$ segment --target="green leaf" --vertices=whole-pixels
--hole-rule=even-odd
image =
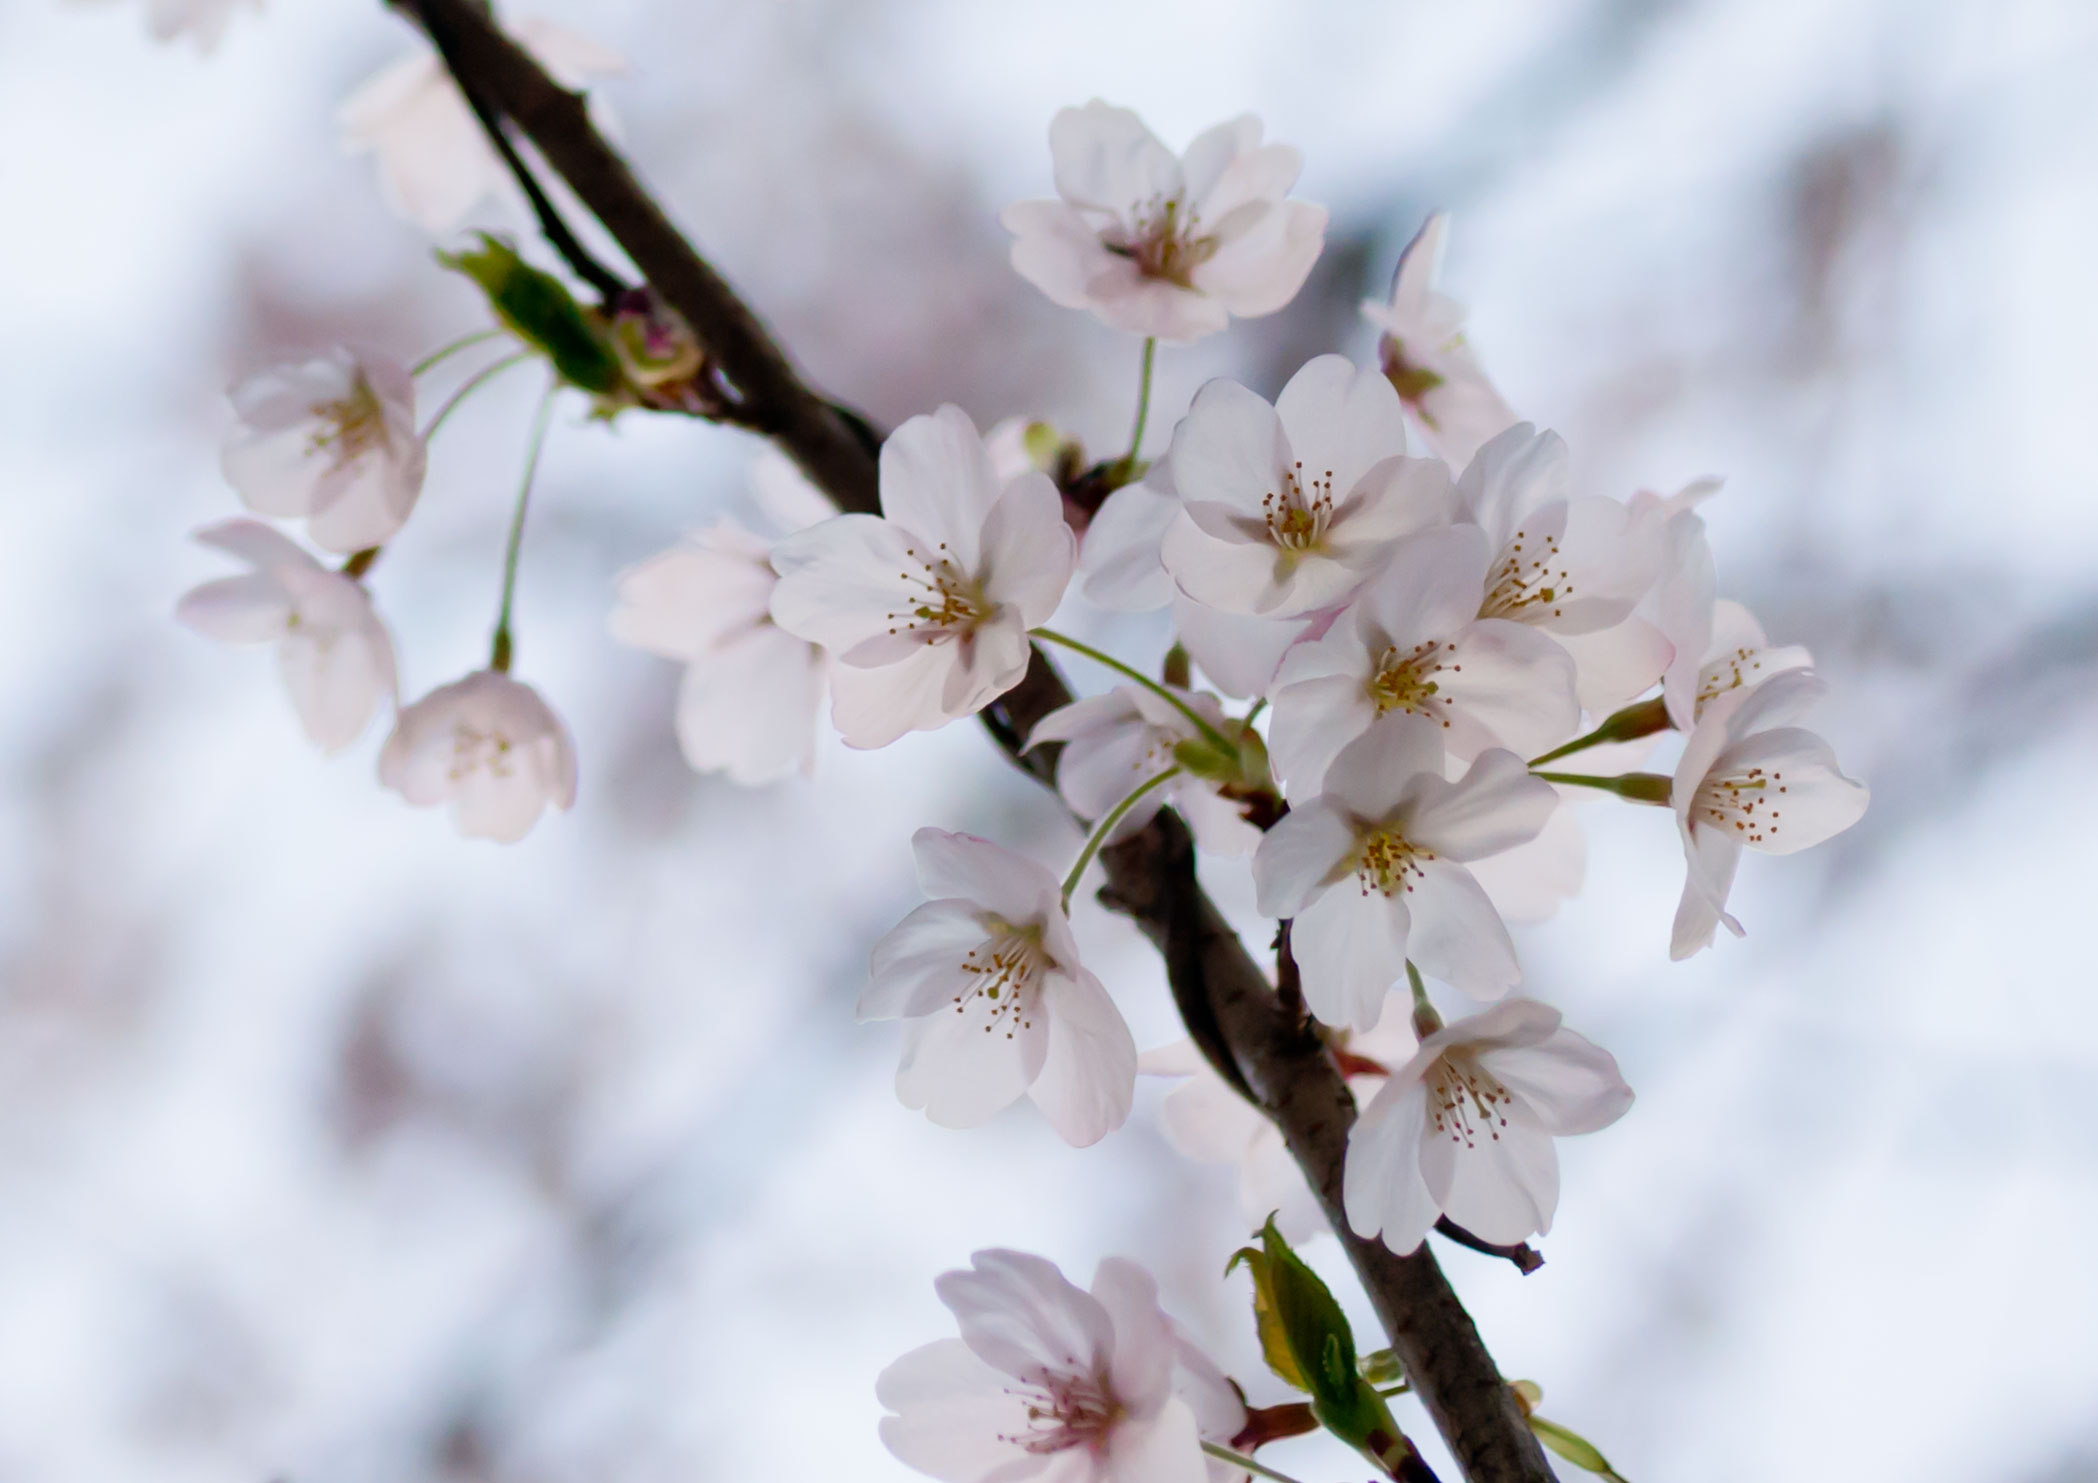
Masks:
[[[1234,1253],[1225,1270],[1227,1275],[1243,1262],[1254,1279],[1254,1309],[1257,1333],[1265,1361],[1273,1372],[1287,1384],[1301,1392],[1309,1392],[1292,1351],[1273,1302],[1271,1289],[1266,1276],[1266,1255],[1258,1249],[1247,1247]]]
[[[543,352],[563,381],[594,394],[609,394],[621,386],[624,379],[618,359],[595,318],[577,302],[561,280],[525,262],[508,241],[484,232],[477,233],[482,245],[478,250],[437,254],[439,263],[470,278],[480,287],[496,314],[518,337]]]
[[[1544,1446],[1557,1455],[1589,1472],[1599,1475],[1610,1483],[1627,1483],[1592,1444],[1567,1428],[1534,1415],[1528,1418],[1528,1424]]]

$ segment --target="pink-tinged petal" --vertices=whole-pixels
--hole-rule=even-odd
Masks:
[[[1412,932],[1406,949],[1421,972],[1451,984],[1472,998],[1496,999],[1520,982],[1520,970],[1511,938],[1485,892],[1463,866],[1440,860],[1421,861],[1409,888],[1407,901],[1412,914]]]
[[[949,672],[957,660],[954,645],[925,646],[910,658],[879,669],[861,669],[835,664],[829,672],[833,724],[848,747],[867,750],[886,746],[908,732],[935,730],[956,719],[941,708]]]
[[[1013,480],[994,503],[983,525],[980,579],[989,599],[1016,608],[1024,628],[1048,622],[1062,599],[1077,558],[1077,540],[1063,517],[1062,501],[1054,483],[1044,474],[1029,472]]]
[[[1213,220],[1215,213],[1206,210],[1207,200],[1226,170],[1238,157],[1258,147],[1263,133],[1261,121],[1255,115],[1248,113],[1209,128],[1195,138],[1181,154],[1183,184],[1187,199],[1204,220]],[[1293,181],[1293,176],[1276,194],[1285,193]]]
[[[1228,326],[1230,313],[1223,301],[1164,279],[1143,276],[1129,259],[1109,254],[1110,266],[1095,277],[1091,286],[1093,313],[1110,327],[1137,336],[1154,337],[1168,344],[1184,344],[1222,330]]]
[[[1155,732],[1138,720],[1100,730],[1066,746],[1057,763],[1057,785],[1068,806],[1082,819],[1098,820],[1145,781],[1173,765],[1169,742],[1161,742]],[[1154,793],[1138,804],[1156,799]]]
[[[1478,1055],[1479,1064],[1519,1099],[1521,1113],[1543,1131],[1555,1137],[1591,1133],[1616,1122],[1630,1108],[1634,1097],[1611,1054],[1575,1033],[1561,1028],[1539,1045],[1487,1048]]]
[[[1029,201],[1010,204],[1000,212],[1000,222],[1014,237],[1009,253],[1014,270],[1061,308],[1095,309],[1094,287],[1101,275],[1123,265],[1101,240],[1093,225],[1078,211],[1063,201]]]
[[[1142,719],[1132,698],[1135,686],[1119,686],[1112,691],[1078,700],[1057,709],[1038,721],[1028,737],[1028,748],[1049,742],[1069,742],[1081,737],[1142,724]]]
[[[1228,231],[1224,224],[1247,205],[1270,208],[1279,204],[1297,182],[1304,166],[1301,151],[1287,144],[1259,144],[1261,125],[1249,114],[1210,131],[1191,144],[1187,158],[1200,168],[1188,170],[1188,200],[1204,231]],[[1227,129],[1231,134],[1235,152],[1213,171],[1208,167],[1213,156],[1202,157],[1205,147]]]
[[[620,604],[610,619],[611,632],[620,641],[669,658],[693,660],[769,620],[769,602],[777,580],[767,543],[725,519],[704,532],[625,571],[616,580]]]
[[[1716,569],[1702,519],[1686,509],[1666,521],[1664,571],[1652,598],[1655,623],[1673,646],[1673,656],[1664,677],[1664,696],[1675,729],[1689,732],[1697,721],[1695,699],[1702,656],[1709,651],[1716,593]]]
[[[1466,722],[1464,745],[1454,731],[1448,742],[1451,751],[1463,756],[1495,743],[1527,756],[1539,754],[1572,734],[1579,726],[1580,706],[1576,696],[1576,667],[1570,655],[1552,636],[1504,619],[1481,619],[1461,631],[1437,657],[1441,667],[1434,680],[1448,700],[1449,720]]]
[[[485,838],[498,843],[515,843],[531,831],[549,800],[536,779],[515,775],[508,778],[499,777],[484,768],[475,770],[453,784],[451,794],[454,823],[460,833],[467,838]]]
[[[1794,669],[1785,671],[1744,692],[1728,723],[1729,734],[1735,737],[1779,727],[1796,725],[1827,693],[1827,685],[1816,672],[1808,669]],[[1727,697],[1721,697],[1709,704],[1708,711],[1720,708]]]
[[[1577,810],[1569,805],[1555,808],[1534,840],[1466,864],[1505,922],[1530,924],[1549,920],[1564,902],[1580,892],[1585,878],[1586,848]]]
[[[1050,974],[1043,985],[1042,1011],[1048,1018],[1048,1048],[1039,1074],[1028,1093],[1057,1133],[1075,1147],[1089,1146],[1125,1122],[1133,1097],[1137,1052],[1126,1022],[1096,977],[1079,967],[1068,974]]]
[[[976,993],[981,977],[964,969],[964,963],[986,945],[988,932],[979,907],[968,901],[941,898],[918,907],[874,944],[870,958],[870,977],[854,1011],[860,1022],[914,1017],[953,1010]]]
[[[1174,482],[1182,502],[1220,504],[1239,516],[1260,522],[1265,520],[1264,500],[1280,488],[1282,472],[1293,459],[1277,410],[1249,389],[1228,380],[1216,379],[1201,386],[1175,431],[1168,456]]]
[[[1473,1107],[1467,1128],[1428,1135],[1421,1149],[1422,1177],[1449,1219],[1486,1240],[1498,1244],[1513,1244],[1549,1230],[1558,1195],[1557,1157],[1550,1136],[1511,1121],[1503,1124],[1483,1116]]]
[[[1407,837],[1450,861],[1468,861],[1499,853],[1535,838],[1557,805],[1559,797],[1551,785],[1531,775],[1520,756],[1496,748],[1480,754],[1460,781],[1451,784],[1439,776],[1426,777],[1417,785],[1405,825]]]
[[[1842,774],[1830,745],[1818,735],[1797,727],[1783,727],[1756,733],[1728,747],[1715,764],[1715,774],[1737,778],[1757,769],[1764,775],[1763,801],[1756,813],[1759,828],[1736,832],[1748,846],[1769,854],[1784,855],[1816,845],[1851,827],[1861,818],[1870,800],[1866,786]],[[1726,826],[1698,819],[1700,830]]]
[[[923,589],[911,587],[902,573],[923,571],[922,557],[933,550],[925,538],[885,519],[848,513],[784,538],[773,548],[772,562],[780,577],[769,602],[772,619],[790,633],[843,655],[864,641],[900,630],[909,620],[909,609],[924,598]]]
[[[1510,998],[1449,1024],[1421,1043],[1419,1054],[1434,1056],[1451,1047],[1465,1047],[1477,1051],[1492,1048],[1524,1048],[1543,1044],[1560,1029],[1563,1020],[1558,1010],[1540,1001],[1526,998]]]
[[[1375,1095],[1350,1130],[1343,1176],[1343,1203],[1349,1226],[1361,1237],[1379,1236],[1394,1251],[1405,1255],[1417,1249],[1440,1212],[1421,1174],[1422,1148],[1427,1129],[1427,1091],[1418,1074],[1395,1076]]]
[[[1266,541],[1221,539],[1202,529],[1190,511],[1179,511],[1161,539],[1161,561],[1181,592],[1198,603],[1232,615],[1268,619],[1295,616],[1283,611],[1291,595],[1278,549]]]
[[[1329,216],[1325,207],[1298,201],[1281,201],[1267,207],[1241,207],[1240,211],[1260,211],[1263,215],[1253,230],[1235,231],[1229,225],[1215,255],[1195,268],[1191,279],[1196,288],[1216,298],[1233,314],[1250,319],[1275,312],[1294,300],[1322,252]]]
[[[1358,844],[1352,823],[1321,798],[1289,812],[1266,833],[1254,857],[1253,870],[1259,913],[1277,919],[1295,916],[1304,910],[1327,886],[1344,877]]]
[[[1052,120],[1049,135],[1055,183],[1060,196],[1074,205],[1128,219],[1137,211],[1179,196],[1184,188],[1180,160],[1145,125],[1133,111],[1095,99],[1082,108],[1062,108]]]
[[[1718,927],[1723,924],[1736,936],[1744,936],[1744,928],[1723,908],[1739,863],[1741,847],[1732,837],[1717,830],[1699,828],[1686,832],[1687,877],[1672,928],[1670,959],[1680,961],[1711,945]]]
[[[1177,1326],[1173,1324],[1176,1355],[1176,1368],[1173,1383],[1174,1394],[1192,1410],[1200,1439],[1227,1444],[1245,1427],[1246,1409],[1241,1396],[1215,1364]],[[1230,1470],[1234,1476],[1244,1476],[1237,1470]],[[1212,1468],[1212,1481],[1219,1476]]]
[[[978,836],[923,827],[913,835],[912,843],[920,887],[929,900],[962,899],[994,913],[1017,927],[1041,921],[1051,914],[1060,915],[1060,882],[1049,871],[1030,858]]]
[[[1468,518],[1482,528],[1498,550],[1506,546],[1531,518],[1550,504],[1565,504],[1570,480],[1566,445],[1555,432],[1541,431],[1526,423],[1506,429],[1479,449],[1458,481],[1458,495]],[[1564,525],[1563,508],[1553,524]]]
[[[376,644],[368,632],[351,631],[306,638],[293,637],[278,645],[279,672],[309,738],[325,752],[334,753],[356,741],[383,700],[393,693],[394,673],[390,649],[381,633]]]
[[[1180,512],[1179,499],[1148,478],[1112,493],[1087,525],[1080,551],[1078,573],[1085,598],[1099,606],[1121,611],[1142,612],[1165,606],[1173,597],[1174,585],[1162,562],[1160,553],[1165,531]]]
[[[1577,699],[1582,707],[1594,715],[1608,715],[1653,687],[1668,669],[1675,654],[1674,646],[1660,629],[1640,617],[1631,617],[1616,625],[1588,633],[1553,632],[1553,636],[1574,661]]]
[[[1067,1280],[1054,1264],[1038,1256],[1006,1249],[989,1249],[972,1254],[972,1269],[946,1272],[935,1281],[935,1291],[956,1318],[964,1343],[989,1365],[1016,1378],[1031,1380],[1044,1375],[1097,1374],[1108,1366],[1115,1340],[1112,1320],[1097,1300]]]
[[[1294,798],[1316,795],[1336,754],[1370,728],[1378,716],[1361,677],[1334,675],[1282,686],[1275,691],[1273,716],[1268,741],[1271,764]],[[1301,644],[1293,654],[1314,646]]]
[[[1123,1258],[1107,1257],[1100,1262],[1090,1291],[1109,1316],[1115,1334],[1110,1376],[1114,1393],[1131,1416],[1146,1419],[1156,1415],[1171,1397],[1179,1346],[1171,1321],[1160,1308],[1156,1281],[1143,1268]]]
[[[423,471],[420,457],[405,465],[381,454],[371,454],[350,465],[328,483],[310,515],[307,532],[311,539],[326,550],[345,554],[382,545],[401,529],[419,496]]]
[[[1155,1417],[1145,1420],[1131,1419],[1115,1426],[1108,1436],[1107,1465],[1101,1483],[1207,1483],[1206,1455],[1202,1452],[1194,1415],[1186,1403],[1175,1399],[1167,1401]]]
[[[1305,620],[1273,620],[1228,613],[1177,595],[1173,604],[1174,628],[1198,670],[1215,688],[1236,699],[1248,699],[1265,693],[1285,652],[1307,629]]]
[[[907,1021],[895,1086],[902,1105],[925,1113],[934,1124],[950,1128],[970,1128],[982,1125],[1021,1097],[1039,1074],[1047,1047],[1048,1027],[1037,1009],[1029,1023],[1019,1023],[979,995],[956,1008]]]
[[[940,708],[948,719],[972,715],[1023,680],[1031,659],[1031,640],[1016,611],[1007,608],[959,642],[940,646],[955,651],[955,662],[949,670],[941,694]]]
[[[967,573],[979,570],[981,531],[1002,490],[976,427],[966,413],[950,404],[908,420],[884,442],[879,459],[882,515],[932,544],[926,559],[943,555]]]
[[[221,471],[247,507],[257,513],[278,518],[298,518],[309,514],[314,505],[316,490],[326,472],[326,464],[311,453],[312,429],[305,425],[244,430],[228,440],[221,454]]]
[[[1383,461],[1366,472],[1351,498],[1341,503],[1326,542],[1330,554],[1366,573],[1383,562],[1394,542],[1406,536],[1446,525],[1451,518],[1453,491],[1447,468],[1437,459],[1396,458]]]
[[[1431,719],[1396,710],[1378,719],[1368,730],[1341,749],[1327,769],[1323,785],[1326,798],[1366,824],[1385,822],[1406,798],[1420,791],[1424,781],[1447,787],[1443,782],[1443,729]]]
[[[320,570],[320,564],[309,554],[273,527],[258,521],[234,517],[194,531],[192,537],[200,544],[224,551],[259,571],[265,571],[282,565]]]
[[[1464,468],[1490,439],[1517,423],[1518,416],[1486,376],[1467,343],[1461,339],[1443,346],[1432,359],[1443,383],[1424,392],[1415,409],[1423,440],[1436,457],[1454,468]]]
[[[289,595],[277,579],[259,572],[205,582],[187,593],[179,601],[174,614],[179,622],[207,637],[226,643],[262,642],[282,638],[293,609]]]
[[[1322,355],[1306,363],[1289,381],[1277,399],[1274,410],[1291,453],[1291,465],[1300,471],[1304,483],[1329,481],[1336,503],[1344,503],[1373,468],[1406,452],[1402,406],[1389,381],[1378,371],[1359,369],[1343,355]]]
[[[683,754],[696,771],[722,771],[740,785],[758,786],[813,765],[826,668],[821,651],[767,622],[689,665],[681,682],[674,724]]]
[[[1343,880],[1326,890],[1296,915],[1292,931],[1292,951],[1300,969],[1305,1000],[1314,1015],[1326,1024],[1358,1030],[1371,1029],[1381,1014],[1388,989],[1402,977],[1409,948],[1409,906],[1413,898],[1405,893],[1389,897],[1376,890],[1365,890],[1351,880]]]
[[[1050,1459],[1031,1455],[1010,1439],[1029,1432],[1028,1398],[1012,1386],[1011,1379],[977,1359],[960,1339],[950,1338],[909,1353],[885,1370],[877,1383],[877,1396],[899,1414],[885,1416],[879,1425],[883,1443],[902,1463],[947,1483],[1015,1483],[1038,1476]]]
[[[1402,657],[1423,643],[1455,637],[1475,620],[1491,554],[1486,533],[1473,525],[1458,525],[1408,536],[1395,545],[1385,567],[1365,586],[1356,606],[1367,635],[1374,633],[1376,648],[1394,647]]]

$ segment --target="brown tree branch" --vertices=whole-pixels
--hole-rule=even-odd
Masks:
[[[1102,853],[1109,881],[1103,898],[1132,917],[1161,950],[1175,999],[1205,1055],[1276,1122],[1344,1245],[1407,1374],[1470,1483],[1553,1483],[1545,1457],[1464,1309],[1425,1247],[1405,1258],[1349,1230],[1340,1202],[1347,1133],[1357,1111],[1342,1075],[1309,1023],[1288,1010],[1197,881],[1192,841],[1176,814],[1162,809],[1148,827]],[[593,128],[580,97],[561,88],[471,0],[384,0],[427,30],[466,91],[516,126],[613,237],[656,292],[689,323],[736,393],[748,424],[763,429],[843,510],[878,510],[877,441],[865,421],[808,389],[747,307],[688,243],[620,157]],[[1037,650],[1023,684],[986,709],[984,723],[1016,763],[1044,784],[1053,783],[1056,748],[1023,749],[1040,717],[1072,697],[1053,667]]]

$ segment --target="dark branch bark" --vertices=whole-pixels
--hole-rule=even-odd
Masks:
[[[1145,830],[1104,852],[1108,902],[1131,916],[1159,948],[1189,1031],[1219,1071],[1275,1120],[1348,1252],[1409,1378],[1471,1483],[1553,1483],[1542,1452],[1468,1316],[1426,1248],[1403,1258],[1349,1230],[1341,1206],[1341,1171],[1355,1105],[1340,1072],[1307,1020],[1284,1007],[1260,968],[1198,885],[1192,840],[1176,815],[1164,809]],[[620,157],[593,129],[580,97],[562,89],[471,0],[385,0],[423,25],[467,91],[516,125],[607,230],[658,294],[686,319],[736,392],[747,423],[764,431],[846,511],[878,510],[877,439],[864,420],[806,387],[750,311],[677,230]],[[1072,697],[1052,665],[1037,650],[1023,684],[986,709],[985,725],[1019,766],[1044,783],[1053,783],[1056,748],[1023,749],[1040,717]]]

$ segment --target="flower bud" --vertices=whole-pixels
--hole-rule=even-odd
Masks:
[[[514,334],[545,355],[564,382],[601,396],[619,388],[624,380],[621,364],[595,317],[576,301],[566,286],[557,278],[526,263],[507,240],[482,231],[479,250],[437,254],[439,263],[470,278],[485,294],[492,310]]]
[[[682,317],[648,287],[629,290],[618,298],[611,320],[611,343],[627,378],[638,386],[651,389],[671,383],[689,381],[699,373],[704,359],[700,343]]]

